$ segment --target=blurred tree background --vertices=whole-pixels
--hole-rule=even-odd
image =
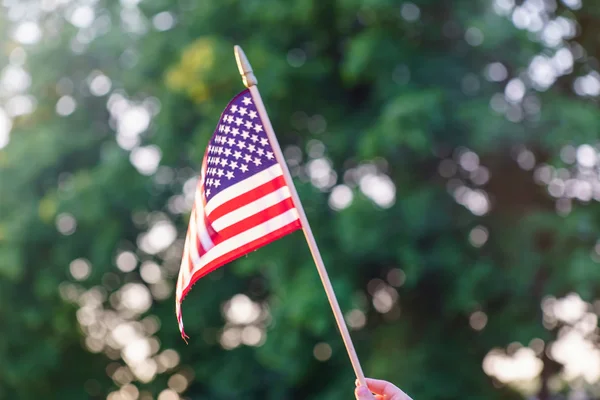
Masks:
[[[180,339],[174,312],[174,287],[200,162],[209,138],[227,101],[243,89],[233,55],[233,44],[240,44],[248,55],[347,319],[366,375],[394,381],[415,399],[600,399],[600,343],[597,316],[600,312],[599,175],[600,89],[600,6],[591,0],[244,0],[1,0],[0,27],[0,399],[105,399],[109,400],[246,399],[352,399],[354,376],[302,234],[296,232],[201,279],[183,304],[189,346]]]

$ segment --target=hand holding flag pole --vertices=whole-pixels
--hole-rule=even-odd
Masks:
[[[281,166],[284,178],[290,190],[292,200],[298,213],[300,223],[315,263],[340,332],[356,376],[361,386],[366,386],[366,381],[356,352],[341,310],[317,245],[288,168],[261,97],[257,87],[257,80],[246,56],[241,47],[236,45],[234,49],[238,68],[244,84],[249,90],[259,115],[263,123],[266,134],[270,142],[276,159]]]

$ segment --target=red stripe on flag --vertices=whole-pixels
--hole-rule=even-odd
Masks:
[[[215,245],[220,243],[246,231],[287,211],[294,208],[293,201],[289,198],[259,212],[236,223],[224,229],[220,232],[215,234],[212,238]]]
[[[229,213],[263,197],[268,194],[286,186],[286,184],[283,176],[280,176],[270,181],[263,184],[243,194],[220,205],[212,211],[209,215],[210,220],[215,220]]]
[[[235,259],[274,241],[301,228],[300,220],[296,219],[296,220],[286,225],[281,228],[233,250],[223,255],[208,263],[203,267],[194,273],[189,282],[182,292],[181,301],[182,302],[195,283],[199,279],[223,265],[227,264]]]
[[[210,237],[215,245],[219,244],[258,225],[279,215],[289,210],[294,208],[293,201],[289,198],[288,198],[243,220],[226,228],[222,231]],[[200,240],[196,234],[196,240],[198,248],[202,253]]]
[[[194,265],[193,260],[191,256],[193,250],[191,248],[189,249],[188,250],[188,254],[186,255],[188,264],[188,269],[189,273],[192,273],[194,268]]]

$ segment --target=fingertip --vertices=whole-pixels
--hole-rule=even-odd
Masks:
[[[357,400],[372,400],[373,396],[371,392],[367,387],[363,386],[359,386],[355,389],[355,393]]]

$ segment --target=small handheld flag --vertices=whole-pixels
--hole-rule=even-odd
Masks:
[[[301,228],[298,213],[291,198],[290,190],[285,181],[282,168],[275,158],[274,153],[248,88],[235,97],[224,110],[205,153],[188,229],[176,292],[177,299],[176,308],[179,327],[183,337],[185,337],[180,303],[197,280],[225,264],[296,230]]]
[[[239,46],[235,46],[235,57],[246,89],[233,99],[225,109],[210,141],[202,163],[201,173],[189,224],[176,292],[176,313],[182,337],[186,338],[182,321],[181,302],[196,281],[206,274],[227,263],[298,229],[302,228],[356,376],[361,386],[366,386],[366,381],[347,327],[317,245],[257,87],[257,80],[243,51]]]

